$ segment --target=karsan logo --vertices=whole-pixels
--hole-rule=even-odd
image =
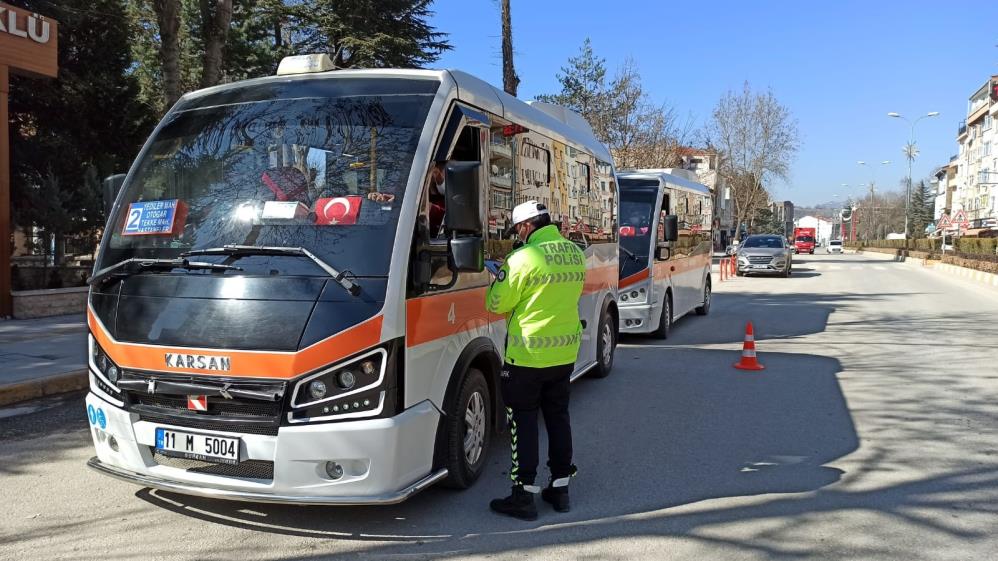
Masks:
[[[165,361],[167,366],[173,368],[193,369],[215,371],[230,371],[231,363],[230,357],[222,356],[215,356],[165,353]]]

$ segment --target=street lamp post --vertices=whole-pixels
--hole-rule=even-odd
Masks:
[[[905,239],[909,239],[910,205],[910,193],[912,185],[912,167],[913,161],[918,153],[915,143],[915,127],[918,122],[925,118],[939,116],[939,111],[932,111],[912,121],[896,112],[888,112],[889,117],[902,119],[910,124],[910,135],[908,145],[905,147],[904,152],[908,160],[908,177],[906,189],[905,214],[905,227],[904,231]]]

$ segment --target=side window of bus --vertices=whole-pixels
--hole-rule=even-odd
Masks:
[[[515,125],[506,123],[493,116],[493,125],[489,132],[489,180],[487,202],[487,222],[486,259],[504,259],[512,250],[514,243],[514,236],[509,233],[516,185],[516,176],[518,172],[515,162],[516,146],[515,136],[522,128]]]
[[[666,192],[663,196],[662,206],[659,213],[659,218],[657,232],[657,241],[662,244],[665,240],[665,217],[670,214],[670,195]]]
[[[466,126],[459,135],[456,143],[450,153],[445,160],[433,162],[430,167],[424,182],[426,216],[429,229],[429,238],[434,239],[445,239],[448,235],[444,227],[444,218],[446,211],[446,200],[444,196],[446,188],[445,180],[447,163],[454,161],[468,162],[481,161],[479,129],[475,127]]]

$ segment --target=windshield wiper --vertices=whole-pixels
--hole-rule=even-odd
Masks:
[[[237,245],[226,245],[221,247],[193,250],[180,254],[184,257],[198,255],[220,255],[235,256],[252,255],[301,256],[310,259],[353,296],[358,296],[361,290],[358,284],[346,276],[346,272],[341,272],[311,252],[302,247],[257,246]]]
[[[146,269],[170,269],[179,268],[189,270],[235,270],[240,271],[244,269],[236,266],[206,262],[191,261],[185,258],[169,259],[129,258],[97,271],[87,282],[91,285],[99,283],[112,276],[130,276]]]
[[[632,252],[621,245],[619,249],[624,252],[629,256],[629,258],[635,261],[639,261],[638,257],[633,253]]]

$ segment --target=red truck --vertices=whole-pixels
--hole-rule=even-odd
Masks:
[[[796,253],[801,254],[805,253],[814,254],[815,250],[816,228],[795,228],[794,231],[793,243]]]

